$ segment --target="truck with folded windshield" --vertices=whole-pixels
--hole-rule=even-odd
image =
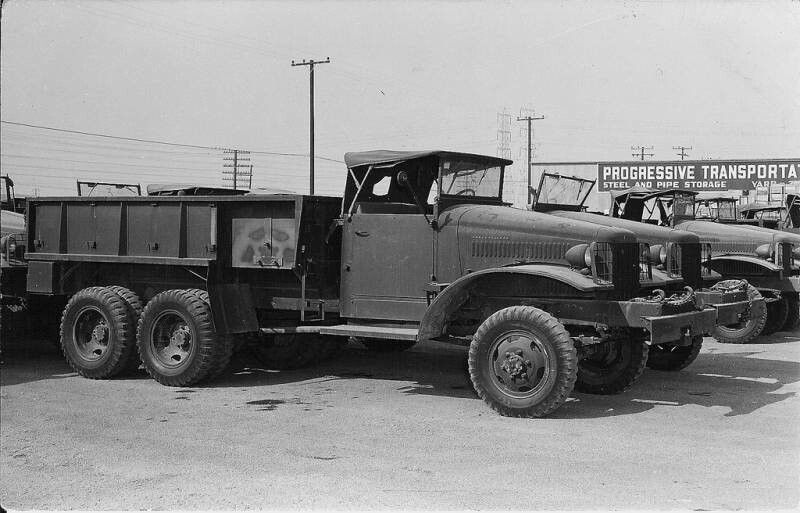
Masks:
[[[564,218],[585,221],[605,226],[628,229],[634,232],[639,240],[650,245],[650,260],[653,265],[652,278],[641,285],[671,294],[688,289],[693,290],[695,299],[699,304],[716,307],[718,325],[713,334],[718,340],[743,343],[758,335],[755,329],[764,324],[767,313],[765,302],[757,290],[743,280],[722,280],[722,276],[711,268],[712,248],[710,243],[701,243],[697,234],[677,229],[584,211],[584,206],[597,181],[544,171],[542,175],[531,206],[532,210]],[[689,365],[698,356],[702,343],[702,338],[687,346],[668,344],[652,346],[647,366],[661,370],[679,370]]]
[[[800,324],[800,235],[751,225],[714,222],[697,217],[696,191],[678,189],[661,191],[638,189],[623,191],[614,195],[611,213],[613,217],[672,227],[697,234],[703,244],[711,244],[711,256],[706,265],[726,279],[744,279],[757,289],[767,302],[767,315],[760,333],[771,334],[781,330],[789,331],[797,329]]]
[[[469,376],[478,395],[502,415],[541,417],[559,408],[574,389],[611,394],[628,388],[642,373],[651,343],[687,345],[716,327],[717,309],[698,304],[689,290],[669,297],[641,292],[653,273],[649,248],[630,231],[513,208],[502,198],[504,172],[510,161],[494,157],[444,151],[375,151],[345,154],[346,180],[343,197],[274,194],[39,198],[29,200],[27,293],[69,297],[61,321],[61,345],[66,359],[79,374],[91,378],[109,378],[141,364],[156,381],[169,386],[186,386],[213,378],[225,369],[237,338],[259,338],[260,354],[276,368],[290,368],[327,358],[352,336],[374,350],[403,350],[424,339],[467,345]]]

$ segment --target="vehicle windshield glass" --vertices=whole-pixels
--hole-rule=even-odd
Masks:
[[[763,210],[756,213],[756,219],[777,220],[781,220],[781,210],[777,209],[773,209],[769,210]]]
[[[7,182],[5,178],[3,177],[0,181],[0,199],[4,203],[8,201],[9,200],[7,192]]]
[[[79,182],[78,185],[80,196],[138,196],[139,194],[138,186],[126,184],[103,184]]]
[[[543,176],[537,201],[538,203],[542,203],[560,205],[571,205],[575,206],[582,205],[588,196],[594,184],[593,181],[572,177],[568,177],[546,173]]]
[[[674,216],[682,218],[694,218],[694,198],[692,195],[684,194],[676,194],[673,201],[672,210]]]
[[[719,219],[730,220],[735,220],[736,216],[735,203],[731,202],[720,201],[717,206],[717,216]]]
[[[488,198],[501,198],[501,187],[503,170],[501,166],[466,160],[445,160],[442,165],[442,195],[457,196],[474,196]]]

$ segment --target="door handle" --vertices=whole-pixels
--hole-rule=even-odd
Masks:
[[[359,236],[360,237],[365,237],[369,236],[369,232],[365,231],[355,231],[355,235]]]

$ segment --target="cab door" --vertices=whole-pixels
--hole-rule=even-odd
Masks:
[[[423,215],[407,213],[354,213],[349,219],[345,219],[343,229],[341,304],[342,316],[351,318],[399,321],[419,321],[427,307],[426,288],[433,270],[433,239],[434,233]]]

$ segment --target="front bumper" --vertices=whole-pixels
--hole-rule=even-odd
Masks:
[[[708,305],[698,310],[693,300],[689,311],[675,312],[675,308],[668,303],[660,301],[571,300],[552,304],[547,309],[565,324],[578,324],[600,326],[611,328],[637,328],[649,330],[651,344],[675,343],[679,345],[691,342],[691,337],[710,334],[715,330],[717,323],[717,309]]]
[[[681,341],[690,342],[692,337],[706,335],[712,333],[717,324],[717,311],[713,308],[706,308],[700,311],[689,312],[655,317],[647,317],[643,318],[651,335],[650,344],[658,344]]]

